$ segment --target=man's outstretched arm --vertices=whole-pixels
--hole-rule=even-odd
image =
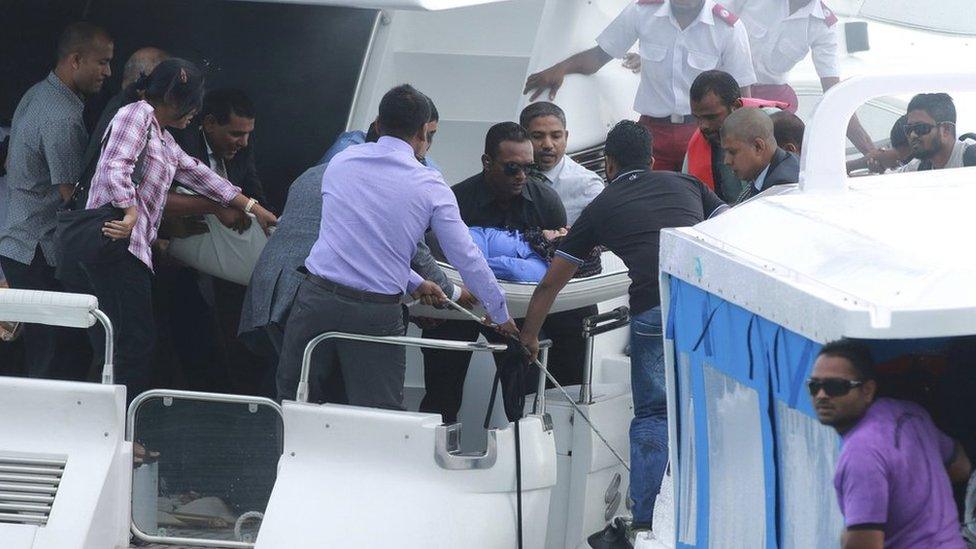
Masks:
[[[580,74],[589,75],[596,72],[613,58],[598,45],[590,49],[576,54],[542,71],[532,74],[528,78],[522,94],[527,94],[535,90],[529,100],[536,100],[546,89],[550,90],[549,95],[549,100],[553,100],[566,75],[573,74]]]
[[[538,336],[542,325],[558,294],[566,285],[578,269],[578,265],[556,254],[546,274],[535,290],[528,306],[527,313],[520,334],[521,341],[530,351],[532,360],[536,358],[539,348]]]

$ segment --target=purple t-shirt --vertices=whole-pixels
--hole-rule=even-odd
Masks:
[[[845,436],[833,481],[846,527],[871,524],[881,525],[885,535],[885,547],[891,549],[929,547],[966,549],[961,536],[958,514],[946,468],[953,458],[955,447],[954,441],[938,430],[925,410],[915,403],[881,397],[870,406],[864,417]]]

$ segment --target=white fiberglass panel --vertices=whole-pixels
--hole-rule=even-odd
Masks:
[[[865,0],[859,13],[863,16],[900,25],[956,34],[976,35],[976,21],[972,9],[972,0],[941,0],[924,3],[923,10],[917,0]]]
[[[744,547],[766,547],[766,515],[763,446],[761,431],[759,397],[757,392],[706,364],[703,368],[707,403],[709,488],[709,548]]]
[[[802,549],[819,546],[823,540],[839,540],[843,529],[843,520],[838,507],[833,486],[833,478],[840,439],[833,430],[820,424],[816,419],[790,408],[778,400],[776,404],[777,423],[776,427],[779,455],[781,537],[783,549]]]

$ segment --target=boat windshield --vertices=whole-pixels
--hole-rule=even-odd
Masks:
[[[972,36],[976,34],[976,17],[960,17],[959,14],[969,13],[972,4],[971,0],[942,0],[924,3],[924,9],[920,9],[920,3],[915,0],[838,0],[834,5],[838,12],[881,21],[897,25],[943,33]]]

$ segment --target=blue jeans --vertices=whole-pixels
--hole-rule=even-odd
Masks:
[[[631,371],[632,391],[635,415],[630,428],[630,496],[634,503],[633,516],[635,526],[649,527],[652,521],[655,501],[660,489],[668,457],[668,434],[662,323],[660,307],[656,307],[633,316],[630,325]]]

